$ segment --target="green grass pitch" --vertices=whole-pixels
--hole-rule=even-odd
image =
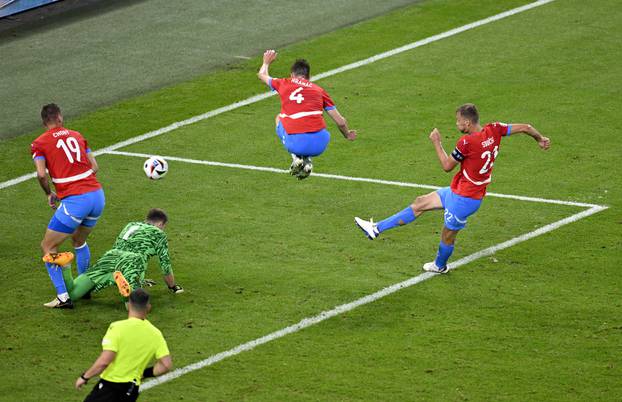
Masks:
[[[314,161],[316,172],[444,186],[452,179],[440,169],[427,135],[434,126],[440,128],[448,151],[457,139],[453,116],[455,108],[466,101],[477,104],[485,121],[530,122],[552,140],[552,149],[543,153],[529,137],[504,138],[489,192],[608,205],[608,209],[336,317],[145,391],[141,401],[454,401],[471,400],[613,401],[622,394],[620,351],[622,347],[621,246],[619,136],[621,16],[616,1],[559,0],[546,5],[318,82],[327,89],[360,138],[350,144],[330,125],[333,138],[326,153]],[[98,157],[108,202],[105,213],[89,241],[94,259],[103,253],[126,222],[142,217],[149,207],[163,207],[171,217],[168,230],[174,271],[186,294],[169,295],[162,283],[152,289],[154,309],[149,319],[165,333],[177,368],[186,366],[419,274],[421,265],[435,254],[442,222],[441,212],[424,215],[414,224],[388,232],[372,243],[352,224],[355,215],[380,219],[402,208],[427,190],[316,177],[300,182],[285,174],[168,161],[171,170],[165,179],[151,182],[144,177],[141,158],[109,154]],[[50,212],[35,180],[0,189],[0,269],[4,280],[0,335],[0,370],[3,374],[0,401],[82,400],[86,393],[73,390],[73,381],[98,356],[101,337],[111,321],[125,318],[125,310],[111,288],[67,311],[49,311],[40,306],[54,295],[38,255],[38,246]],[[316,74],[521,5],[524,1],[451,1],[433,0],[282,49],[272,74],[283,75],[294,56],[308,56]],[[66,124],[84,133],[97,149],[266,90],[254,76],[259,57],[231,71],[223,71],[99,110]],[[270,98],[127,147],[121,151],[287,169],[289,156],[278,143],[272,127],[279,100]],[[579,212],[582,208],[489,197],[458,239],[453,261]],[[3,142],[0,176],[4,181],[30,171],[25,138]],[[147,276],[159,279],[157,266],[153,263]]]

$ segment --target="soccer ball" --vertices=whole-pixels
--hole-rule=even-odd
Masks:
[[[156,180],[161,178],[167,174],[168,170],[168,164],[165,159],[159,156],[152,156],[145,161],[143,166],[145,174],[149,179]]]

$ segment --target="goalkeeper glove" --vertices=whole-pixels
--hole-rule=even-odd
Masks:
[[[176,284],[171,287],[169,287],[169,290],[175,294],[183,293],[184,291],[184,289],[179,285]]]
[[[152,279],[144,279],[143,284],[146,287],[152,287],[156,285],[156,281]]]

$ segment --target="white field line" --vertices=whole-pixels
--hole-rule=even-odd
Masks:
[[[361,306],[431,278],[438,274],[424,273],[349,303],[341,305],[312,317],[303,319],[298,323],[215,355],[196,363],[189,365],[147,382],[140,388],[143,391],[188,373],[213,364],[228,357],[250,350],[260,345],[290,334]],[[520,243],[601,211],[608,207],[603,206],[565,201],[489,193],[492,196],[538,202],[587,207],[588,209],[533,231],[459,259],[448,266],[450,270]],[[549,3],[555,0],[541,0],[445,32],[339,68],[314,76],[312,80],[317,80],[366,65],[377,61],[460,33],[528,10]],[[159,129],[112,145],[96,152],[96,154],[103,154],[157,136],[234,109],[260,101],[273,95],[273,93],[264,93],[247,99],[170,125]],[[418,184],[324,174],[313,174],[318,177],[422,188],[437,189],[438,187]],[[168,159],[202,164],[282,173],[286,170],[270,168],[168,157]],[[35,177],[33,173],[0,183],[0,190]],[[149,156],[141,153],[129,156]],[[122,155],[126,153],[113,152]]]
[[[0,183],[0,190],[6,188],[16,185],[25,181],[36,177],[36,172],[31,172],[33,173],[26,174],[10,180],[3,182]]]
[[[429,279],[440,274],[426,272],[385,288],[349,303],[340,305],[330,310],[322,312],[315,316],[303,319],[297,323],[235,347],[231,349],[211,356],[203,360],[183,367],[144,383],[140,388],[141,392],[189,373],[214,364],[229,357],[251,350],[258,346],[272,341],[314,325],[330,318],[350,311],[358,307],[375,301],[398,291]],[[448,269],[452,270],[476,260],[493,254],[498,251],[508,248],[561,227],[601,211],[608,207],[595,206],[581,212],[542,227],[533,231],[479,251],[448,264]]]
[[[355,177],[331,174],[317,173],[312,173],[312,177],[317,177],[340,180],[370,183],[405,187],[431,189],[435,190],[442,187],[437,186],[422,184],[369,178]],[[172,156],[165,156],[161,156],[168,161],[175,161],[194,164],[223,167],[277,173],[288,173],[288,170],[269,167],[262,167],[258,166],[191,159]],[[587,208],[604,207],[600,205],[560,200],[531,197],[507,194],[491,193],[487,193],[487,196],[493,197],[513,199],[523,201],[563,205]],[[133,157],[148,158],[153,156],[149,154],[121,151],[108,151],[108,154]]]
[[[405,281],[395,284],[369,295],[349,303],[341,305],[312,317],[306,318],[295,324],[212,356],[206,359],[175,370],[167,374],[142,384],[141,392],[191,372],[216,363],[224,359],[252,349],[258,346],[301,330],[335,316],[346,312],[431,278],[438,274],[428,273],[423,273]],[[560,227],[571,223],[606,209],[606,206],[565,201],[491,193],[488,196],[514,199],[522,201],[526,201],[584,207],[588,209],[530,232],[474,253],[448,264],[449,271],[483,257],[491,255],[498,251],[508,248],[537,236],[550,232]],[[181,158],[170,156],[162,156],[168,160],[203,165],[233,168],[284,174],[289,170],[266,167]],[[312,176],[333,179],[364,182],[379,184],[432,189],[439,189],[437,186],[373,179],[327,174],[314,173]],[[124,156],[146,158],[152,156],[148,154],[118,151],[109,151],[110,154]]]
[[[540,0],[535,2],[500,13],[450,30],[376,55],[311,77],[313,81],[319,80],[328,77],[350,70],[364,66],[389,57],[435,42],[458,34],[505,18],[549,3],[556,0]],[[248,105],[258,102],[274,95],[273,91],[252,96],[242,101],[236,102],[184,120],[176,122],[161,128],[114,144],[96,151],[95,156],[152,138],[218,115]],[[35,173],[31,173],[0,183],[0,190],[20,183],[35,177]]]

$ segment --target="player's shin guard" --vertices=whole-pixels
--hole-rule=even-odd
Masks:
[[[441,241],[439,245],[437,256],[435,260],[436,267],[442,268],[446,266],[449,258],[453,252],[454,248],[453,244],[449,245]]]
[[[414,221],[416,218],[412,209],[409,205],[408,207],[392,216],[381,221],[377,223],[377,228],[379,232],[383,232],[387,230],[391,229],[397,226],[400,226],[408,224]]]
[[[55,264],[49,263],[45,263],[48,273],[52,282],[55,288],[58,298],[62,301],[66,301],[69,297],[66,286],[64,281],[61,267]]]
[[[85,273],[90,264],[90,250],[88,244],[85,242],[82,246],[75,248],[76,262],[78,273],[79,274]]]

